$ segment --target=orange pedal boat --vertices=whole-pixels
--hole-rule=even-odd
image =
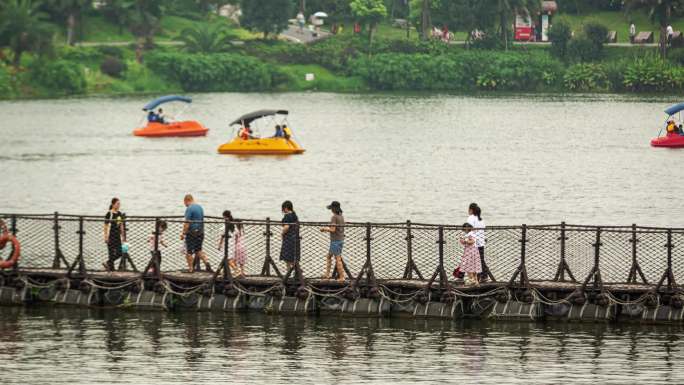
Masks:
[[[147,125],[132,132],[135,136],[148,137],[184,137],[205,136],[209,130],[197,121],[166,121],[161,113],[161,108],[158,114],[153,110],[162,104],[172,102],[181,102],[189,104],[192,102],[192,98],[174,95],[169,95],[153,100],[143,107],[143,111],[147,112]]]

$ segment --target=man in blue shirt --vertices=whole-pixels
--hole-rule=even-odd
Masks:
[[[194,260],[193,255],[203,261],[207,271],[212,271],[206,255],[202,250],[202,246],[204,238],[203,224],[204,216],[203,209],[199,204],[195,203],[192,195],[188,194],[184,197],[184,203],[186,207],[185,214],[185,222],[183,227],[183,231],[181,235],[181,240],[185,240],[186,252],[186,259],[190,273],[194,272]]]

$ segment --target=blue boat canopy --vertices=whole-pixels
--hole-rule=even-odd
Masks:
[[[168,95],[155,99],[151,101],[143,107],[143,111],[149,111],[154,109],[160,105],[165,103],[177,101],[187,103],[191,103],[192,99],[188,97],[181,96],[175,95]]]
[[[683,110],[684,110],[684,103],[681,103],[674,105],[666,109],[665,112],[666,113],[670,116],[671,116]]]

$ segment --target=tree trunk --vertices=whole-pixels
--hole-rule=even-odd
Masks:
[[[659,50],[661,57],[661,58],[665,59],[666,58],[667,50],[667,29],[666,25],[661,25],[660,29],[659,46]]]
[[[14,52],[13,65],[16,68],[14,69],[19,68],[20,64],[21,57],[23,52],[21,49],[18,49],[18,50]]]
[[[268,35],[268,31],[263,31],[263,39],[266,40]]]
[[[422,39],[425,40],[429,39],[432,26],[430,11],[430,0],[423,0],[422,3],[421,15],[422,33]]]
[[[75,34],[76,16],[74,12],[70,12],[67,18],[67,44],[73,46],[75,42]]]
[[[506,8],[503,3],[503,0],[499,0],[500,2],[500,27],[501,37],[504,42],[506,52],[508,49],[508,24],[506,12]]]

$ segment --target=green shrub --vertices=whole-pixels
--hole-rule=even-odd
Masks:
[[[567,47],[567,51],[566,56],[570,61],[579,62],[596,61],[600,56],[600,52],[596,48],[593,42],[584,36],[580,36],[580,37],[572,39],[569,43]]]
[[[105,57],[109,56],[110,57],[114,57],[119,59],[123,59],[124,55],[124,51],[121,47],[113,46],[98,46],[97,49],[100,53],[101,55]]]
[[[563,78],[563,84],[566,89],[570,91],[607,91],[609,86],[608,78],[602,67],[597,64],[575,64],[567,69]]]
[[[7,97],[12,93],[12,89],[11,76],[8,70],[4,65],[0,63],[0,98]]]
[[[665,91],[680,90],[684,84],[684,70],[680,67],[675,67],[655,56],[651,56],[638,59],[626,66],[623,83],[624,87],[628,90],[640,92],[658,92]]]
[[[94,64],[98,63],[102,60],[103,56],[102,52],[98,48],[92,47],[78,47],[64,46],[58,54],[59,58],[62,59],[85,65],[90,64]]]
[[[255,58],[246,56],[226,53],[208,54],[153,53],[146,56],[146,65],[154,72],[172,81],[177,81],[187,91],[250,91],[269,90],[272,85],[272,67]]]
[[[602,63],[602,67],[605,73],[609,84],[611,89],[616,92],[621,92],[625,91],[624,79],[626,71],[628,66],[633,60],[622,59],[624,60],[616,60]]]
[[[37,61],[30,67],[31,80],[40,86],[46,89],[59,94],[79,94],[84,92],[86,88],[86,80],[83,66],[73,62],[65,60],[57,60],[53,61]]]
[[[568,45],[572,36],[572,30],[569,23],[561,19],[554,22],[554,23],[549,30],[548,35],[551,42],[551,53],[558,58],[565,59],[567,53]]]
[[[107,56],[103,61],[100,66],[101,72],[111,77],[120,78],[126,69],[126,64],[121,59],[111,56]]]
[[[555,74],[561,71],[561,64],[544,53],[502,52],[471,50],[449,55],[405,54],[388,53],[375,55],[371,58],[363,58],[353,62],[355,73],[365,79],[367,83],[376,89],[387,90],[471,90],[475,89],[490,90],[531,91],[553,86],[558,79]]]
[[[595,21],[589,21],[584,24],[583,30],[586,37],[598,47],[602,48],[603,44],[607,41],[608,29],[605,25]]]

